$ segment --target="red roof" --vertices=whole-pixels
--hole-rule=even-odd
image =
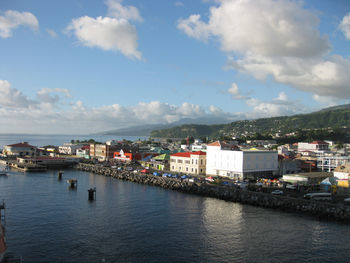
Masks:
[[[181,152],[173,154],[170,156],[181,157],[185,157],[190,158],[191,155],[206,155],[206,153],[201,151],[197,151],[195,152]]]
[[[216,142],[211,143],[206,146],[221,146],[221,145],[220,141],[216,141]]]
[[[323,141],[314,141],[309,144],[317,144],[328,145],[328,143]]]
[[[30,145],[26,142],[22,142],[20,143],[9,145],[6,146],[13,147],[32,147],[37,148],[34,146]]]

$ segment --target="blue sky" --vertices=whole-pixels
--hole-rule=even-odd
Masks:
[[[350,102],[350,2],[346,0],[302,1],[272,0],[216,0],[166,1],[162,0],[142,1],[123,0],[87,1],[1,0],[0,8],[0,132],[53,133],[89,133],[129,126],[173,122],[186,118],[200,119],[209,122],[228,122],[232,120],[294,114],[313,111],[325,107]]]

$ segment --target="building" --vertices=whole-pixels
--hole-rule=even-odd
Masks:
[[[293,174],[301,172],[301,161],[297,159],[286,158],[286,157],[282,155],[278,155],[278,175],[283,176],[281,175],[288,174]]]
[[[345,164],[350,163],[350,157],[346,156],[322,156],[317,158],[317,168],[322,171],[326,171],[330,172],[334,170],[337,167],[347,165]]]
[[[195,152],[181,152],[173,154],[170,157],[170,171],[185,173],[192,174],[197,174],[197,175],[206,173],[206,153],[204,152],[199,151]]]
[[[81,149],[83,145],[79,144],[65,143],[63,144],[65,145],[59,146],[58,152],[61,154],[72,155],[76,155],[76,151],[79,149]]]
[[[210,175],[227,176],[234,179],[240,180],[249,178],[252,179],[261,176],[271,176],[275,175],[278,169],[278,156],[277,151],[247,150],[239,150],[236,146],[219,141],[207,145],[207,160],[206,173]]]
[[[321,141],[314,141],[310,143],[304,142],[298,142],[298,152],[306,152],[310,151],[315,153],[318,154],[323,154],[329,152],[329,145],[327,142]]]
[[[162,155],[155,156],[151,156],[140,162],[142,166],[157,170],[162,170],[162,171],[166,170],[170,170],[170,166],[169,163],[170,159],[170,155],[168,154],[160,154]]]
[[[37,151],[37,147],[33,146],[28,144],[28,142],[20,142],[22,143],[13,144],[4,146],[3,153],[3,155],[8,156],[35,156]]]
[[[76,150],[76,154],[77,156],[82,158],[89,159],[90,157],[90,146],[88,145],[86,145],[81,148]]]
[[[90,144],[90,158],[95,159],[96,159],[99,161],[107,161],[114,158],[114,152],[116,152],[121,150],[121,146],[117,145],[99,144]]]
[[[337,181],[337,185],[340,187],[349,188],[350,172],[350,163],[346,163],[348,164],[342,165],[334,169],[334,176]]]
[[[283,175],[283,176],[282,180],[289,183],[303,185],[315,185],[319,184],[325,179],[332,176],[332,173],[324,172],[314,172],[310,173],[305,173],[289,174]]]
[[[121,161],[130,162],[133,160],[133,154],[127,151],[125,151],[122,149],[118,152],[114,152],[113,159]]]

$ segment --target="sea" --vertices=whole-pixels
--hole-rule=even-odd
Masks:
[[[53,170],[42,173],[24,173],[10,170],[7,176],[0,176],[0,199],[6,203],[5,224],[8,252],[16,254],[26,263],[55,262],[274,262],[350,262],[350,225],[335,221],[321,220],[310,216],[257,207],[178,192],[161,188],[124,181],[91,173],[65,169],[62,180],[58,180],[58,171]],[[44,136],[42,141],[38,138],[33,144],[37,145],[54,144],[60,140],[49,142]],[[96,188],[96,200],[88,201],[88,188]],[[70,189],[66,180],[75,178],[78,182],[76,189]],[[32,142],[28,137],[26,141]]]

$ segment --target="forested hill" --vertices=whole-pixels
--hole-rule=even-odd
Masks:
[[[322,129],[329,128],[334,129],[339,128],[350,127],[350,104],[320,110],[309,114],[303,114],[291,116],[287,116],[268,118],[264,118],[253,120],[236,121],[228,124],[216,125],[187,125],[177,126],[169,129],[155,130],[151,132],[151,137],[170,138],[183,138],[190,136],[197,138],[202,137],[218,138],[223,135],[225,136],[238,135],[247,135],[247,136],[258,133],[261,134],[274,134],[278,132],[284,134],[294,132],[298,130],[313,129]]]

